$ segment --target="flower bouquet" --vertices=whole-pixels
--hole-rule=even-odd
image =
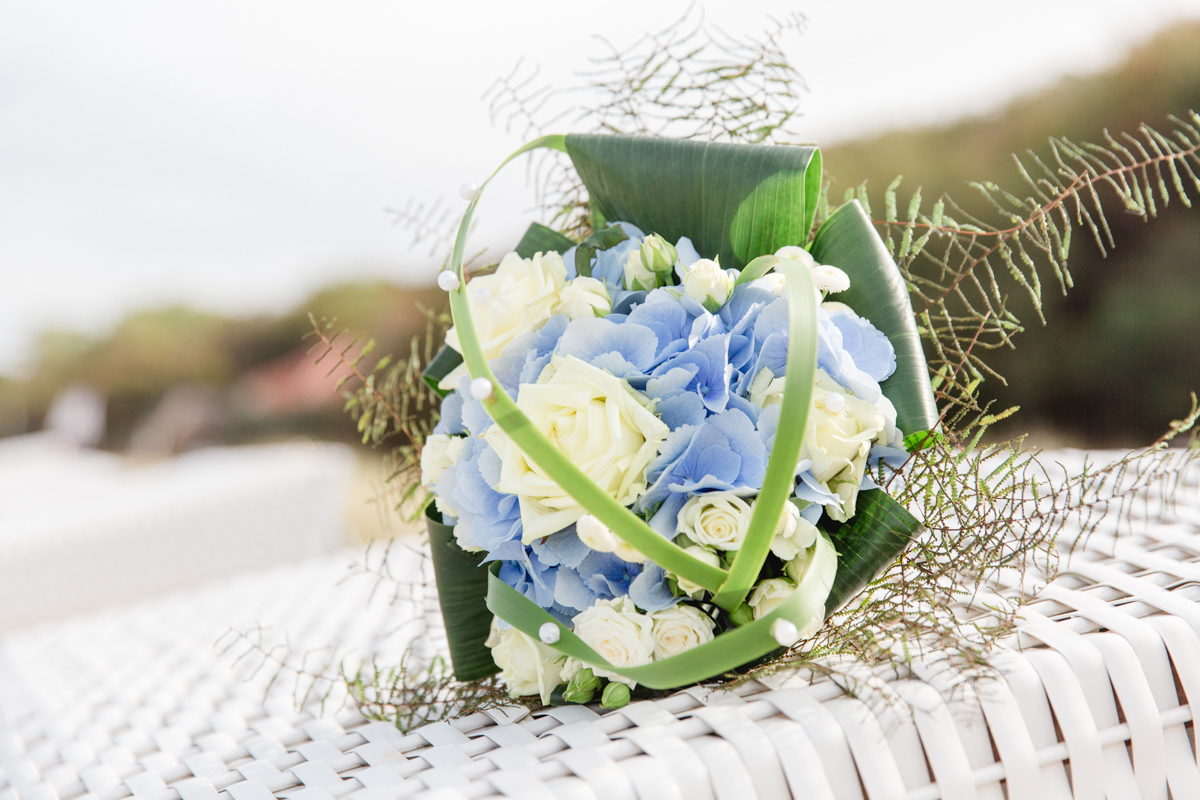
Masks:
[[[845,204],[814,231],[821,186],[821,156],[816,147],[721,144],[626,136],[544,136],[509,157],[542,147],[565,151],[588,191],[592,233],[579,242],[536,224],[492,272],[469,278],[462,267],[465,240],[480,192],[474,192],[440,286],[449,292],[454,325],[425,376],[443,395],[440,421],[421,452],[422,481],[435,498],[427,512],[436,576],[456,677],[468,681],[500,671],[511,695],[620,706],[635,686],[670,689],[729,673],[794,645],[819,630],[825,620],[894,560],[922,525],[884,489],[936,426],[937,412],[905,282],[859,204]]]

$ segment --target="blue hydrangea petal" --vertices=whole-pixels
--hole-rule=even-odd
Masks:
[[[635,605],[647,612],[653,612],[670,608],[679,601],[670,590],[663,569],[652,562],[648,562],[643,570],[631,583],[628,594]]]

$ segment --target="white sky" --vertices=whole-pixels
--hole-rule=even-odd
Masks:
[[[0,372],[19,371],[37,331],[54,326],[100,333],[133,309],[178,302],[230,312],[283,310],[323,284],[372,275],[415,284],[431,280],[437,266],[421,251],[411,255],[407,233],[393,226],[383,208],[442,197],[458,210],[458,184],[484,177],[521,139],[491,127],[481,94],[522,57],[549,81],[566,84],[601,50],[592,33],[622,46],[679,18],[688,2],[613,0],[600,4],[520,0],[446,3],[357,0],[337,3],[193,0],[37,0],[0,0]],[[983,112],[1066,74],[1093,71],[1120,60],[1131,44],[1180,17],[1200,17],[1200,0],[1050,0],[891,2],[737,0],[704,4],[706,19],[732,34],[759,34],[773,17],[799,11],[808,17],[807,34],[790,39],[792,59],[811,89],[804,103],[803,138],[825,143],[886,129]],[[480,241],[509,246],[524,229],[532,196],[515,169],[483,202]]]

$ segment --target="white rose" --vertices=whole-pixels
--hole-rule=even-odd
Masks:
[[[637,612],[635,605],[626,595],[612,600],[600,600],[573,618],[573,629],[575,634],[592,648],[611,665],[622,668],[641,666],[652,662],[654,650],[653,623],[649,616]],[[595,675],[631,685],[632,681],[618,674],[592,666]]]
[[[627,256],[623,266],[623,270],[625,285],[629,290],[652,290],[659,285],[658,275],[646,266],[638,250],[633,250]]]
[[[701,561],[714,567],[720,567],[720,559],[716,552],[710,548],[697,545],[685,547],[684,551]],[[668,573],[677,580],[679,590],[693,599],[699,599],[706,590],[703,586],[687,580],[673,573]]]
[[[522,385],[517,404],[537,429],[603,491],[623,505],[629,505],[646,489],[645,470],[667,436],[668,426],[645,407],[645,402],[622,380],[575,357],[554,357],[537,384]],[[585,513],[582,507],[496,426],[484,434],[501,458],[501,472],[496,491],[518,495],[526,545],[576,522]]]
[[[599,552],[613,553],[622,560],[635,563],[645,563],[646,559],[644,555],[618,537],[594,516],[589,514],[584,514],[576,523],[576,531],[579,538],[586,546]]]
[[[650,617],[653,621],[654,655],[656,659],[664,659],[677,655],[714,639],[715,623],[710,617],[694,607],[680,604],[672,607],[651,613]]]
[[[801,516],[799,506],[789,501],[784,504],[782,515],[770,546],[771,552],[783,561],[789,561],[814,544],[818,534],[817,528]]]
[[[781,578],[774,578],[760,582],[751,593],[747,601],[753,612],[753,617],[757,620],[773,611],[796,590],[796,586],[791,581]]]
[[[485,359],[490,360],[500,355],[506,345],[519,335],[540,328],[552,314],[566,280],[566,268],[559,253],[537,253],[532,259],[523,259],[514,252],[505,256],[494,272],[472,278],[466,288],[468,303],[474,325]],[[462,349],[456,328],[452,327],[447,333],[445,343],[461,353]],[[443,389],[457,389],[457,379],[448,385],[449,375],[442,382]]]
[[[767,368],[763,368],[752,378],[749,395],[749,400],[756,405],[765,408],[769,406],[782,404],[784,393],[785,377],[775,377],[773,372]]]
[[[571,319],[599,317],[607,316],[611,309],[611,299],[606,285],[598,279],[580,276],[568,282],[552,310],[552,314],[564,314]]]
[[[858,489],[861,484],[872,442],[884,431],[885,419],[876,406],[852,395],[834,381],[822,370],[818,368],[800,459],[810,459],[812,474],[816,481],[839,495],[843,501],[842,507],[826,506],[826,512],[833,520],[844,521],[853,515]]]
[[[785,565],[785,574],[797,585],[826,600],[835,580],[837,568],[837,553],[832,543],[826,535],[821,532],[812,547],[800,553],[797,557]],[[814,635],[823,623],[824,613],[820,619],[816,619],[800,631],[802,638]]]
[[[549,703],[551,693],[562,681],[559,662],[562,657],[557,651],[514,628],[501,630],[497,618],[493,618],[491,632],[485,643],[491,649],[493,659],[500,670],[511,697],[539,694],[544,704]]]
[[[749,525],[751,508],[743,499],[728,491],[701,493],[692,497],[681,508],[677,518],[677,532],[687,535],[693,542],[723,550],[739,550]]]
[[[721,269],[717,262],[709,259],[700,259],[688,267],[684,268],[682,286],[685,294],[703,305],[708,311],[715,313],[728,299],[736,279],[736,272]]]
[[[437,483],[446,468],[456,463],[466,441],[465,437],[434,433],[427,437],[422,447],[420,462],[421,472],[421,484],[427,488],[433,488]]]

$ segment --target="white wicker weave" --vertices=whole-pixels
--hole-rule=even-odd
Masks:
[[[1005,679],[953,692],[935,657],[915,664],[911,675],[879,681],[879,698],[893,692],[908,705],[854,699],[824,680],[810,684],[796,677],[727,691],[688,690],[605,714],[592,707],[492,711],[402,734],[386,723],[368,722],[333,695],[323,717],[315,705],[295,711],[290,681],[277,682],[263,698],[266,671],[247,681],[211,644],[225,629],[269,622],[290,633],[294,653],[328,644],[388,661],[418,637],[439,649],[436,600],[420,591],[390,606],[381,596],[367,602],[375,582],[362,576],[343,583],[347,555],[236,580],[163,601],[10,636],[0,647],[0,800],[141,800],[299,800],[492,797],[729,800],[752,797],[843,798],[1200,798],[1191,701],[1200,697],[1200,503],[1190,491],[1171,522],[1139,522],[1119,537],[1103,527],[1087,541],[1027,613],[1019,635],[996,661]],[[398,578],[420,582],[427,564],[414,554],[391,561]]]

